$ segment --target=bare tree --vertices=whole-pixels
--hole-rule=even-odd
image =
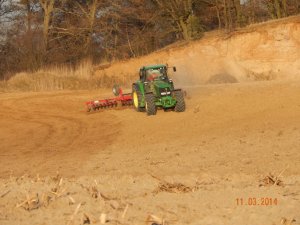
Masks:
[[[168,14],[172,19],[177,29],[182,35],[184,39],[185,40],[189,41],[189,40],[193,39],[192,34],[192,24],[194,15],[193,14],[193,6],[194,0],[155,0],[155,1],[162,11]]]
[[[43,18],[43,34],[44,46],[44,50],[46,51],[48,47],[49,31],[51,17],[54,9],[54,6],[55,0],[39,0],[39,2],[42,8],[44,13]]]
[[[288,8],[288,1],[286,0],[264,0],[264,4],[267,6],[268,10],[268,12],[272,18],[280,18],[285,17],[289,15]],[[298,1],[295,2],[298,3]]]

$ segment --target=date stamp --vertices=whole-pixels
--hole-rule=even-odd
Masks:
[[[247,198],[237,198],[235,199],[237,207],[238,206],[277,206],[279,203],[277,198],[265,197],[249,197]]]

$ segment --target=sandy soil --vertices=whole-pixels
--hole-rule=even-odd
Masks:
[[[186,87],[187,95],[187,112],[181,113],[159,111],[156,116],[149,117],[132,109],[116,110],[108,110],[90,114],[85,113],[84,102],[91,99],[112,96],[109,92],[88,91],[40,93],[0,93],[0,224],[101,224],[101,213],[103,222],[106,214],[106,224],[153,224],[157,219],[147,217],[154,215],[165,220],[165,224],[221,224],[259,225],[300,224],[300,101],[300,81],[273,82],[251,83]],[[278,180],[274,186],[271,179],[262,180],[271,174]],[[162,224],[162,220],[155,223]]]

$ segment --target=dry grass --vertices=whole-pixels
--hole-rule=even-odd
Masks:
[[[187,193],[196,191],[199,188],[197,187],[191,187],[185,186],[185,185],[181,183],[176,183],[162,182],[158,185],[160,186],[152,192],[156,194],[161,192],[178,193]]]
[[[5,81],[0,81],[0,92],[4,92],[5,91],[7,86],[7,82]]]
[[[265,177],[261,180],[260,181],[259,187],[260,186],[284,186],[283,183],[283,181],[278,178],[280,177],[277,177],[271,174],[269,174],[269,175]]]
[[[278,77],[276,77],[276,73],[273,71],[264,72],[258,73],[252,71],[248,71],[247,76],[249,78],[255,81],[269,81],[274,80]]]
[[[47,68],[43,68],[38,71],[34,73],[19,73],[17,74],[7,81],[0,81],[0,91],[41,91],[66,90],[75,90],[92,89],[112,87],[116,83],[122,85],[126,84],[126,80],[124,76],[109,76],[105,74],[98,75],[94,75],[94,68],[91,62],[87,61],[84,61],[74,68],[67,66],[58,66]]]

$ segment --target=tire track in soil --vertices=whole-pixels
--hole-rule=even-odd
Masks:
[[[15,172],[20,174],[26,171],[31,171],[31,166],[27,163],[33,164],[36,170],[40,169],[45,172],[49,171],[53,172],[53,168],[71,165],[76,161],[79,163],[97,153],[97,148],[101,149],[113,142],[119,131],[113,127],[119,127],[119,122],[115,116],[109,114],[101,115],[101,118],[97,115],[87,118],[86,115],[80,112],[66,112],[58,107],[66,102],[56,98],[58,97],[72,95],[68,94],[55,94],[50,98],[54,97],[57,102],[56,106],[51,106],[51,102],[43,100],[46,96],[49,100],[49,95],[33,96],[28,96],[17,98],[15,97],[6,99],[0,102],[1,109],[0,114],[1,118],[12,125],[10,129],[17,130],[19,125],[23,127],[37,129],[34,133],[35,138],[30,137],[30,134],[24,132],[20,135],[28,141],[22,146],[19,145],[15,146],[8,144],[9,152],[9,156],[6,155],[5,157],[13,158],[18,164]],[[0,176],[4,176],[8,169],[4,167],[3,171]],[[62,170],[73,170],[72,165],[67,168],[62,168]],[[39,129],[47,131],[39,135]],[[68,117],[60,115],[61,113],[70,115]],[[42,101],[43,108],[39,107]],[[95,147],[95,139],[98,143]],[[49,113],[47,110],[50,104]],[[8,167],[12,164],[9,164],[5,167]],[[113,121],[112,123],[106,121]],[[17,168],[24,168],[19,170]],[[53,110],[56,107],[58,108]]]

